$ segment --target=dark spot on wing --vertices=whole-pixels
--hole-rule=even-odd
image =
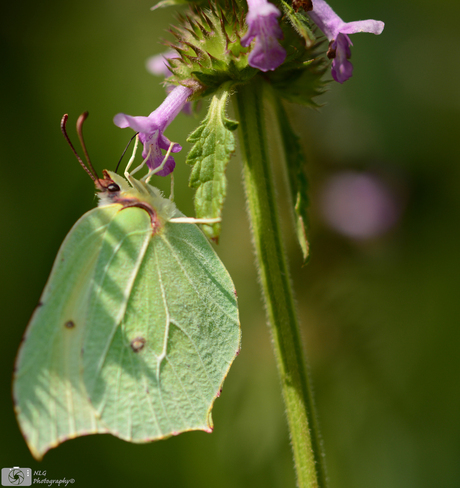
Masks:
[[[43,307],[43,302],[39,301],[37,305],[37,308],[41,307],[42,305]]]
[[[137,337],[131,341],[130,345],[134,353],[135,352],[136,353],[143,349],[146,342],[145,338],[141,337]]]
[[[238,298],[237,292],[235,288],[233,291],[235,298]]]
[[[75,327],[75,322],[71,320],[69,320],[64,324],[66,328],[71,329]]]

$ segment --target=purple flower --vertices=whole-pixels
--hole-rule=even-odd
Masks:
[[[179,55],[176,51],[170,50],[160,54],[149,57],[146,61],[146,69],[152,74],[158,76],[168,77],[172,74],[169,68],[169,64],[167,60],[170,59],[179,58]]]
[[[144,159],[148,157],[146,164],[151,169],[158,167],[163,161],[164,157],[161,150],[167,151],[171,144],[168,138],[164,136],[163,132],[181,110],[185,104],[188,98],[193,92],[192,90],[183,86],[176,86],[160,106],[147,117],[143,116],[131,116],[121,113],[117,114],[114,118],[114,122],[118,127],[123,128],[130,127],[139,133],[139,138],[144,147],[142,155]],[[156,174],[160,176],[166,176],[174,170],[175,162],[173,156],[169,156],[163,169]],[[175,153],[179,152],[182,148],[179,144],[174,143],[171,152]]]
[[[246,18],[246,22],[248,26],[248,32],[241,40],[241,45],[247,48],[255,37],[255,44],[248,58],[249,65],[262,71],[274,70],[285,61],[286,52],[277,40],[283,37],[282,31],[278,24],[277,18],[281,15],[280,11],[272,4],[265,0],[248,0],[248,6],[249,10]]]
[[[356,240],[372,239],[382,235],[391,229],[397,222],[403,210],[400,199],[388,185],[379,177],[371,173],[359,173],[352,171],[342,171],[334,175],[327,180],[320,195],[320,203],[323,216],[329,226],[344,235]]]
[[[346,23],[338,16],[324,0],[313,0],[313,10],[307,12],[319,28],[326,36],[330,42],[329,48],[327,55],[332,61],[332,75],[335,81],[342,83],[352,76],[353,66],[349,60],[351,53],[350,47],[352,43],[348,35],[360,32],[366,32],[380,35],[384,28],[384,23],[380,21],[372,20],[357,21]]]

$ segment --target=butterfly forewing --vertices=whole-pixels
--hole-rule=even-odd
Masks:
[[[97,418],[96,412],[90,403],[81,377],[82,365],[81,356],[88,304],[88,298],[92,292],[92,278],[99,253],[109,225],[120,206],[112,206],[92,210],[83,216],[75,225],[64,241],[57,256],[50,277],[27,329],[17,358],[13,391],[17,416],[24,435],[33,454],[39,459],[50,448],[62,441],[79,435],[106,431]]]

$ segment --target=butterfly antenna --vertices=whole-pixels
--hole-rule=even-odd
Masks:
[[[87,111],[83,113],[82,113],[77,120],[76,126],[79,139],[84,152],[85,157],[89,168],[96,179],[97,180],[99,179],[97,173],[91,163],[87,149],[84,140],[82,131],[82,127],[89,114]]]
[[[66,140],[83,169],[86,171],[93,181],[97,181],[97,178],[88,168],[83,162],[82,160],[75,149],[67,133],[66,129],[66,125],[68,118],[68,114],[64,114],[64,115],[61,120],[61,130]]]
[[[132,141],[139,133],[140,132],[136,132],[131,138],[126,146],[124,150],[116,167],[115,172],[116,174],[118,171],[118,169],[123,158],[130,145]]]

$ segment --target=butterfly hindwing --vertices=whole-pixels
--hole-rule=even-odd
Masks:
[[[153,235],[145,254],[129,298],[124,318],[115,333],[103,361],[103,366],[99,373],[85,361],[85,375],[96,380],[91,400],[102,420],[112,433],[126,440],[141,442],[162,438],[183,431],[200,429],[209,431],[212,427],[210,412],[214,400],[218,395],[227,371],[239,347],[239,327],[236,301],[230,277],[204,235],[195,225],[167,223],[159,234]],[[88,343],[94,340],[88,333]]]

